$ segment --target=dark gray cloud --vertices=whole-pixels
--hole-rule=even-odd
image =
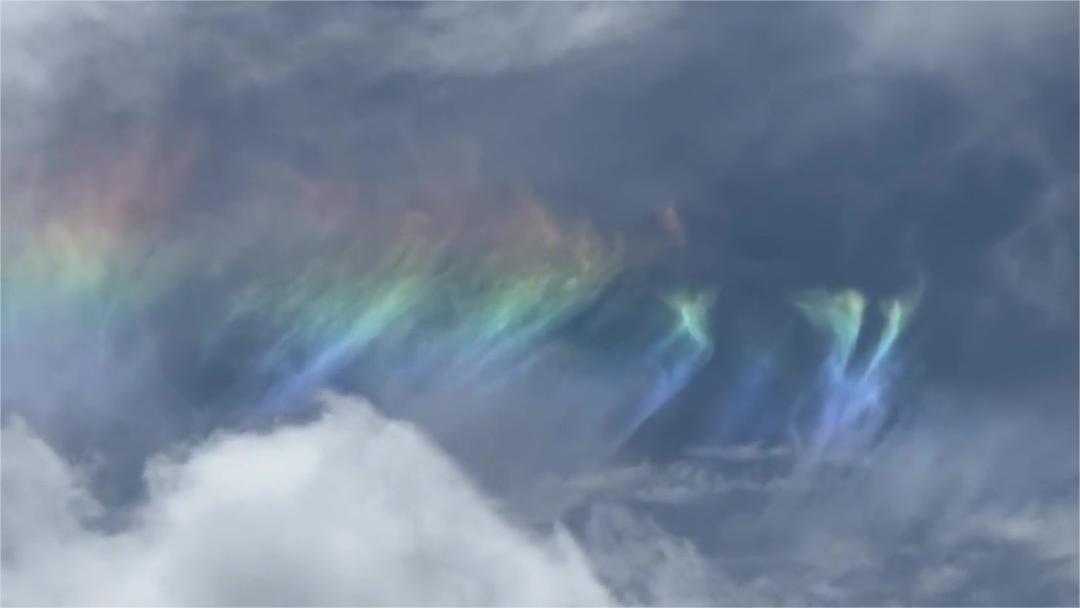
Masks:
[[[1075,367],[1076,261],[1076,34],[1070,5],[998,3],[979,11],[949,5],[929,7],[684,7],[592,5],[485,7],[359,5],[310,8],[221,6],[47,7],[14,4],[5,10],[5,151],[17,160],[24,144],[39,154],[84,131],[106,136],[133,122],[154,121],[199,134],[202,148],[190,196],[211,210],[265,191],[284,173],[360,181],[366,188],[395,190],[422,174],[526,185],[555,206],[617,227],[635,223],[672,201],[688,219],[690,248],[669,272],[727,285],[735,298],[761,289],[776,293],[822,285],[853,285],[875,294],[900,291],[924,276],[931,286],[921,318],[928,326],[928,371],[974,383],[1066,374]]]
[[[251,363],[274,343],[261,327],[226,323],[231,280],[305,251],[281,210],[313,183],[356,205],[351,221],[422,198],[482,210],[479,193],[529,193],[559,217],[580,220],[646,249],[663,238],[664,209],[676,210],[683,243],[631,267],[607,296],[642,316],[657,315],[643,285],[717,288],[710,323],[716,351],[696,380],[633,438],[621,472],[602,467],[615,450],[572,423],[582,402],[610,402],[638,371],[612,362],[604,342],[631,332],[622,316],[595,330],[588,315],[564,328],[530,378],[497,393],[500,414],[454,421],[457,410],[415,418],[481,485],[507,501],[512,518],[571,519],[597,574],[620,601],[650,603],[1016,603],[1076,603],[1076,436],[1078,308],[1078,7],[1072,3],[746,4],[29,4],[1,4],[4,256],[31,245],[28,226],[67,204],[49,184],[130,150],[176,169],[175,184],[144,185],[146,192],[173,191],[181,203],[162,211],[168,234],[199,235],[222,260],[191,248],[174,254],[206,272],[174,277],[161,304],[116,331],[114,349],[100,349],[102,336],[61,315],[3,344],[5,428],[17,414],[69,462],[97,464],[87,473],[104,508],[134,509],[153,497],[141,476],[147,459],[167,447],[250,422],[239,415],[269,379]],[[821,481],[817,493],[790,487],[786,442],[793,404],[804,395],[820,345],[789,302],[802,289],[855,287],[874,300],[918,287],[923,298],[899,357],[905,372],[896,389],[897,429],[872,474]],[[370,394],[386,410],[405,409],[410,393],[348,377],[339,383]],[[737,411],[749,365],[769,370],[753,410]],[[442,402],[469,403],[479,412],[494,401],[432,384]],[[688,446],[714,442],[760,445],[732,466],[726,446]],[[723,544],[768,546],[760,561],[735,555]],[[874,312],[867,335],[885,322]]]

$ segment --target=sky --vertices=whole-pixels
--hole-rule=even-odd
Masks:
[[[20,605],[1076,605],[1080,600],[1078,184],[1078,5],[1071,3],[48,3],[0,3],[0,263],[1,604]]]

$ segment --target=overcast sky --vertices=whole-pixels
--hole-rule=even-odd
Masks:
[[[1078,6],[1073,3],[254,3],[40,4],[2,4],[3,367],[3,603],[300,604],[602,604],[1076,604],[1077,600],[1078,164]],[[498,368],[496,390],[405,374],[415,361],[391,349],[299,383],[307,350],[266,371],[288,338],[229,312],[243,281],[292,276],[300,257],[329,267],[337,246],[287,213],[302,198],[331,229],[347,226],[373,251],[403,209],[452,207],[469,234],[499,232],[499,247],[528,240],[497,221],[503,199],[526,200],[535,224],[622,243],[626,262],[582,319],[562,321],[520,375]],[[817,336],[791,301],[809,290],[858,290],[870,310],[857,352],[871,352],[891,298],[918,297],[889,373],[870,379],[891,400],[857,474],[805,468],[790,427],[805,402],[871,386],[818,374]],[[653,378],[649,350],[626,336],[650,336],[672,294],[703,293],[708,349],[671,351]],[[341,393],[282,419],[261,414],[265,386]],[[86,325],[83,289],[105,295],[107,323]],[[586,419],[581,403],[611,403],[612,411]],[[115,229],[147,220],[156,227],[135,237]],[[488,237],[469,236],[464,247],[495,248]],[[619,411],[630,393],[644,406]]]

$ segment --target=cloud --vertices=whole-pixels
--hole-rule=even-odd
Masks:
[[[497,512],[424,438],[343,404],[308,426],[201,441],[184,454],[156,458],[141,485],[146,455],[234,420],[262,388],[252,363],[273,337],[242,326],[219,342],[209,337],[231,292],[230,273],[181,280],[160,309],[127,324],[112,353],[101,347],[102,336],[51,316],[38,328],[5,331],[3,410],[23,417],[41,438],[4,419],[4,599],[49,602],[480,602],[785,603],[1076,603],[1075,423],[1076,221],[1076,9],[1069,4],[807,5],[514,4],[131,5],[2,3],[5,212],[59,207],[32,177],[59,184],[85,157],[106,158],[132,124],[151,123],[164,143],[198,139],[192,171],[170,223],[198,268],[221,268],[245,250],[252,266],[272,268],[303,239],[279,211],[308,184],[345,205],[401,205],[428,196],[467,206],[471,192],[524,184],[552,206],[618,233],[669,204],[678,211],[683,243],[677,255],[626,279],[723,287],[711,325],[718,352],[699,382],[636,439],[646,459],[714,435],[710,421],[744,359],[743,346],[761,339],[801,370],[796,335],[788,342],[788,291],[831,284],[887,295],[927,278],[927,295],[909,351],[911,365],[952,383],[1023,385],[1029,392],[1001,407],[1024,414],[1006,421],[981,398],[933,403],[965,420],[887,445],[873,466],[798,478],[779,475],[791,454],[761,444],[687,451],[678,461],[604,469],[612,447],[597,440],[608,418],[582,412],[626,412],[620,387],[641,374],[591,364],[594,337],[566,343],[566,361],[529,367],[528,378],[493,397],[459,396],[426,382],[431,400],[381,399],[399,415],[433,406],[416,420],[482,486],[506,501]],[[769,391],[734,439],[752,441],[786,419],[784,390]],[[578,515],[578,540],[525,533],[501,516],[547,523]],[[1048,378],[1069,385],[1064,407],[1040,408],[1030,387]],[[7,248],[34,238],[17,219],[4,225]],[[1069,429],[1064,440],[1044,427]]]
[[[83,472],[64,463],[22,423],[11,423],[3,429],[3,600],[5,604],[80,604],[84,605],[479,604],[606,604],[612,599],[592,575],[575,543],[562,530],[547,539],[511,527],[453,464],[412,427],[380,418],[367,403],[345,397],[327,397],[322,417],[305,426],[283,428],[264,434],[218,435],[180,455],[160,455],[147,467],[148,496],[121,522],[101,520],[101,509],[89,494]]]
[[[623,601],[632,605],[708,605],[718,602],[709,589],[723,576],[712,571],[707,560],[702,557],[692,542],[666,532],[649,518],[619,504],[600,504],[591,509],[584,531],[584,537],[592,558],[598,567],[598,574],[615,588],[620,589]]]
[[[941,415],[940,394],[927,404],[939,411],[920,424],[893,435],[863,462],[836,462],[814,470],[797,472],[776,465],[777,455],[759,446],[727,449],[725,456],[736,454],[734,461],[698,449],[671,463],[613,469],[547,486],[545,495],[565,497],[557,517],[570,522],[600,577],[618,596],[632,603],[671,605],[897,605],[1075,605],[1080,555],[1077,521],[1075,424],[1063,429],[1053,428],[1039,416],[1021,417],[987,399],[985,414],[978,419]]]
[[[1047,4],[1003,3],[975,11],[954,2],[921,7],[907,4],[868,5],[857,10],[838,11],[836,15],[850,27],[856,41],[853,61],[866,67],[902,67],[951,72],[956,77],[964,73],[980,76],[989,55],[1008,56],[1021,56],[1040,51],[1047,37],[1072,36],[1076,30],[1076,8],[1063,4]]]
[[[469,5],[443,4],[426,6],[420,9],[412,32],[396,55],[403,64],[464,76],[487,76],[542,67],[566,58],[577,52],[625,39],[656,24],[673,11],[657,5],[625,5],[601,3],[550,6],[533,4],[485,7],[485,11]]]
[[[1057,327],[1076,322],[1077,294],[1075,279],[1078,272],[1078,257],[1076,232],[1077,218],[1076,202],[1078,195],[1076,180],[1065,177],[1045,194],[1037,210],[1011,234],[996,245],[993,256],[998,275],[1010,294],[1029,311],[1034,313],[1033,318]]]
[[[807,494],[787,495],[772,492],[764,501],[750,501],[731,493],[722,502],[686,503],[681,508],[653,510],[632,502],[589,503],[580,527],[582,542],[598,576],[626,602],[651,605],[983,605],[1001,602],[1014,605],[1074,605],[1077,597],[1076,508],[1065,504],[1039,506],[1019,511],[975,512],[970,521],[951,517],[923,533],[915,523],[895,519],[883,512],[842,502],[866,497],[840,491],[836,499],[808,500]],[[928,500],[919,516],[930,521],[933,502]],[[856,507],[872,516],[873,520],[851,513]]]
[[[493,6],[443,5],[399,7],[362,6],[307,9],[301,21],[294,12],[276,7],[178,7],[166,6],[120,7],[101,4],[38,6],[29,3],[4,6],[4,85],[8,94],[39,102],[73,95],[89,84],[99,86],[102,99],[81,103],[108,106],[110,110],[154,110],[182,93],[176,83],[193,69],[203,72],[201,83],[229,96],[265,92],[331,66],[355,84],[370,84],[386,75],[415,73],[431,76],[488,77],[537,69],[632,38],[662,23],[675,12],[671,7],[598,3],[552,6],[528,5]]]

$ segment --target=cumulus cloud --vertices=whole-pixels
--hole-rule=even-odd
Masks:
[[[412,427],[380,418],[366,402],[327,396],[323,416],[308,425],[283,428],[264,434],[221,434],[180,454],[158,456],[147,468],[148,496],[121,522],[101,520],[102,511],[87,489],[83,472],[67,465],[23,424],[13,422],[3,429],[3,602],[7,604],[157,605],[404,604],[606,604],[612,599],[593,576],[575,543],[561,530],[548,539],[511,527],[453,464]]]

